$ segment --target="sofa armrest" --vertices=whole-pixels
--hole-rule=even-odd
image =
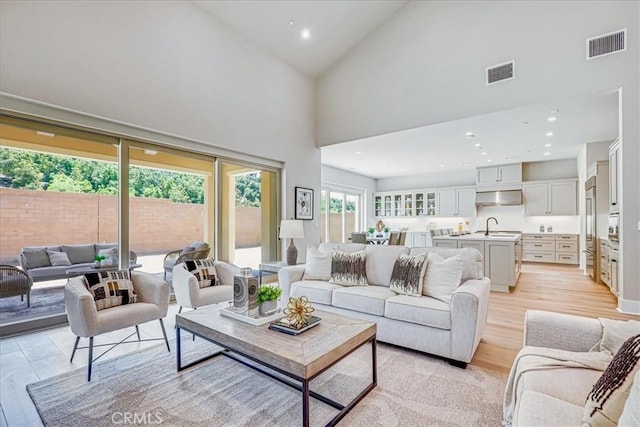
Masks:
[[[451,354],[452,359],[465,362],[470,362],[484,332],[487,323],[489,296],[491,283],[489,278],[467,280],[454,291],[450,304],[451,314],[451,332],[450,336]]]
[[[305,265],[298,265],[294,266],[285,267],[279,270],[278,275],[278,283],[282,291],[282,301],[288,301],[290,294],[290,289],[291,283],[296,282],[302,280],[304,273],[305,269]]]
[[[214,265],[218,278],[222,285],[226,285],[233,286],[234,282],[234,275],[240,275],[241,271],[240,267],[223,261],[215,261]]]
[[[81,277],[69,279],[65,287],[65,303],[69,324],[72,331],[77,337],[91,337],[98,334],[97,325],[97,309],[93,297],[85,286]]]
[[[590,318],[551,312],[532,310],[528,310],[525,314],[524,346],[530,346],[545,347],[577,352],[587,352],[602,338],[602,327],[599,320]]]
[[[142,272],[134,272],[132,274],[132,280],[134,288],[141,302],[151,303],[157,305],[159,308],[161,313],[161,317],[165,317],[167,313],[169,301],[169,284],[163,280],[151,274]]]

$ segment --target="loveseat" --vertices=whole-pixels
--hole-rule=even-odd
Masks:
[[[603,342],[613,343],[612,338],[604,338],[603,323],[598,319],[541,311],[527,311],[525,319],[524,347],[517,356],[508,381],[505,393],[504,426],[580,426],[593,424],[583,422],[586,398],[611,361],[613,352],[607,353],[600,351]],[[619,422],[620,426],[637,426],[640,419],[640,398],[638,394],[640,373],[635,376],[635,389],[627,400],[630,413],[626,414],[624,420],[635,416],[635,422]],[[617,330],[613,336],[619,342],[623,342],[631,335],[640,333],[640,324],[631,322],[624,327],[629,331],[626,335]],[[618,424],[605,424],[597,423],[597,425],[614,425]]]
[[[90,243],[88,244],[60,245],[54,246],[39,246],[23,247],[20,256],[20,262],[23,269],[30,276],[34,282],[68,278],[79,274],[68,274],[67,271],[75,267],[93,266],[96,256],[102,251],[106,251],[118,248],[118,243]],[[135,263],[137,260],[136,252],[130,251],[130,262]],[[54,255],[63,253],[66,254],[67,262],[64,256],[60,259]]]
[[[304,280],[305,265],[286,267],[279,271],[279,284],[283,292],[283,302],[290,297],[306,296],[317,309],[375,322],[377,326],[377,340],[443,357],[449,360],[453,365],[464,367],[470,362],[483,334],[487,321],[490,279],[483,277],[483,261],[481,253],[473,248],[452,249],[448,248],[409,248],[402,246],[372,245],[348,243],[335,244],[323,243],[317,248],[321,251],[330,252],[335,249],[347,252],[366,250],[366,273],[369,286],[352,286],[346,287],[330,283],[326,280]],[[462,275],[459,286],[455,289],[449,303],[426,296],[399,295],[388,289],[395,262],[401,254],[416,255],[430,252],[449,258],[459,254],[462,258]]]

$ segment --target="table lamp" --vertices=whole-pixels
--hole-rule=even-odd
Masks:
[[[280,227],[279,238],[287,238],[291,239],[286,251],[286,257],[287,265],[295,265],[297,261],[298,251],[294,243],[293,239],[298,238],[304,238],[303,223],[301,220],[282,220]]]

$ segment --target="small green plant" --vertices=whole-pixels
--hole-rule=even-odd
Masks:
[[[390,227],[386,226],[384,226],[383,231],[386,233],[390,232]]]
[[[97,255],[94,257],[94,261],[100,262],[105,260],[106,258],[106,256],[104,255]]]
[[[375,227],[368,227],[368,229],[367,230],[369,234],[373,234],[376,230]]]
[[[262,304],[263,302],[268,301],[277,300],[281,296],[282,292],[281,288],[276,286],[264,285],[260,285],[258,292],[258,304]]]

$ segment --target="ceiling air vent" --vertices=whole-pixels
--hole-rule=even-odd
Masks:
[[[587,60],[619,52],[626,51],[626,29],[625,29],[603,35],[590,38],[586,40],[586,50]]]
[[[486,68],[487,85],[493,84],[502,81],[512,79],[514,78],[514,70],[515,62],[511,61],[506,63],[500,64],[490,67]]]

